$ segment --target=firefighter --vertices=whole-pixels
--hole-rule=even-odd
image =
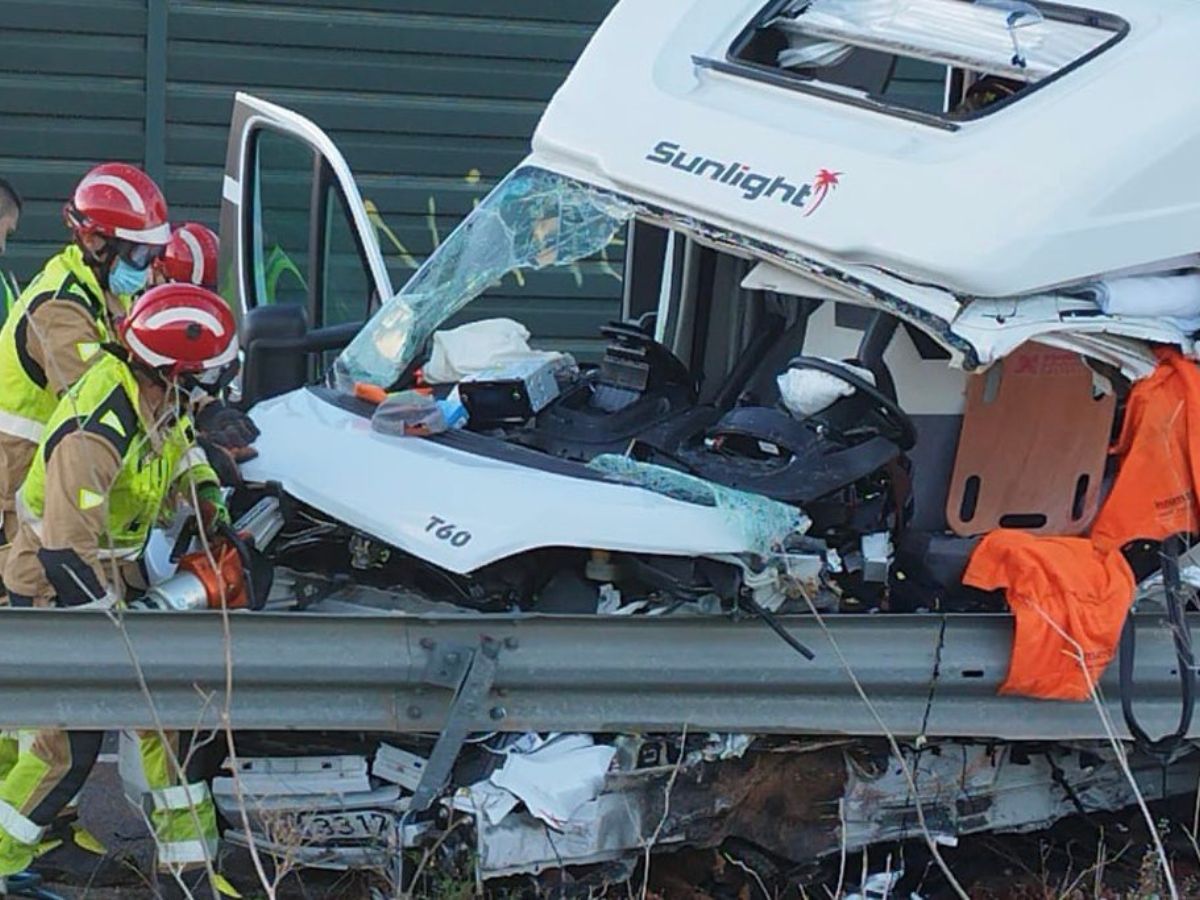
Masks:
[[[191,283],[216,291],[219,251],[219,238],[213,231],[200,223],[188,222],[175,227],[163,254],[153,264],[152,282],[156,285],[174,282]],[[233,462],[244,462],[258,455],[250,445],[259,436],[259,430],[248,416],[220,401],[212,402],[203,392],[195,398],[202,401],[196,411],[195,423],[203,443],[217,445],[227,450]],[[208,394],[219,395],[224,385],[209,385]],[[227,467],[227,472],[235,485],[238,481],[235,467]],[[231,377],[238,371],[232,366],[226,374]]]
[[[181,282],[197,284],[215,292],[217,285],[217,275],[219,251],[219,238],[213,231],[200,223],[188,222],[175,227],[163,254],[154,262],[152,280],[155,285],[171,282]]]
[[[23,206],[22,199],[16,190],[8,180],[0,177],[0,256],[6,252],[7,240],[18,228]],[[20,292],[18,284],[12,273],[0,270],[0,302],[3,306],[0,312],[0,323],[8,313]]]
[[[134,166],[108,162],[90,170],[78,184],[63,213],[74,240],[50,260],[20,294],[0,334],[0,509],[5,537],[10,541],[16,528],[13,514],[15,494],[28,470],[45,423],[61,396],[99,356],[100,346],[112,336],[112,320],[128,312],[132,296],[146,286],[152,260],[162,252],[170,237],[165,198],[151,178]]]
[[[105,344],[100,357],[54,409],[17,499],[21,524],[3,573],[14,606],[109,607],[121,601],[123,587],[114,561],[137,559],[151,527],[169,511],[173,495],[195,507],[208,534],[229,522],[215,472],[195,443],[187,411],[190,377],[229,365],[237,356],[236,328],[229,306],[209,291],[189,284],[167,284],[145,292],[119,327],[120,344]],[[102,734],[43,730],[23,736],[20,759],[0,785],[0,878],[22,872],[34,861],[36,846],[62,805],[79,790],[98,755]],[[139,743],[149,811],[159,849],[160,876],[166,888],[176,884],[175,875],[187,878],[190,890],[203,880],[218,840],[215,810],[204,781],[187,782],[177,755],[167,752],[179,739],[171,734],[167,742],[145,738]]]
[[[108,164],[92,169],[77,186],[63,213],[74,240],[48,262],[8,309],[0,339],[0,568],[17,525],[14,509],[15,492],[27,472],[43,426],[62,393],[87,367],[110,330],[110,316],[127,311],[130,294],[141,287],[148,264],[169,238],[166,202],[153,180],[131,165]],[[76,823],[70,811],[57,820],[41,851],[56,847],[53,864],[99,872],[93,857],[104,854],[104,847]],[[0,186],[0,246],[19,222],[20,198],[7,182]],[[7,735],[0,742],[0,777],[5,777],[19,758],[18,742]]]

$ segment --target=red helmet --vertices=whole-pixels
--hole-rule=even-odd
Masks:
[[[212,289],[216,288],[219,247],[219,240],[214,232],[202,224],[189,222],[175,228],[163,254],[154,264],[157,270],[167,279],[174,282],[187,282]]]
[[[168,243],[170,236],[166,200],[156,184],[142,169],[123,163],[105,163],[92,168],[77,185],[72,199],[65,208],[68,225],[77,234],[95,234],[136,244],[162,246]]]
[[[187,283],[172,283],[150,289],[137,300],[120,327],[121,337],[134,359],[172,376],[187,372],[198,372],[224,367],[235,360],[238,349],[236,326],[231,310],[222,298],[207,289]]]

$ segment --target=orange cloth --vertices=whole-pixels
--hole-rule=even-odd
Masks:
[[[1110,493],[1091,527],[1091,540],[1098,549],[1106,550],[1120,547],[1137,538],[1159,540],[1176,533],[1197,533],[1197,481],[1200,477],[1200,369],[1175,350],[1158,349],[1159,365],[1153,374],[1135,385],[1128,399],[1122,431],[1112,452],[1120,457],[1120,468]]]
[[[1001,692],[1051,699],[1085,700],[1089,695],[1088,681],[1079,665],[1079,652],[1063,632],[1081,647],[1092,681],[1098,680],[1113,655],[1136,588],[1132,574],[1119,549],[1134,539],[1160,540],[1173,534],[1200,532],[1196,499],[1200,494],[1200,369],[1174,349],[1157,349],[1158,368],[1132,388],[1121,433],[1112,451],[1121,458],[1116,482],[1095,519],[1089,538],[1036,538],[1022,532],[1001,530],[987,535],[974,552],[963,579],[966,585],[989,590],[1003,588],[1017,621],[1010,670]]]
[[[1079,654],[1081,648],[1091,681],[1096,683],[1113,656],[1135,589],[1134,577],[1119,549],[1101,553],[1085,538],[1036,537],[1020,531],[1000,530],[988,534],[974,552],[963,578],[965,584],[986,590],[1004,589],[1016,621],[1010,669],[1000,692],[1048,699],[1083,700],[1090,696],[1089,680],[1080,665]]]

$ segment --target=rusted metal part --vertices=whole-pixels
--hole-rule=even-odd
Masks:
[[[795,754],[755,753],[742,760],[726,762],[712,768],[711,783],[707,785],[711,805],[719,817],[703,840],[689,832],[689,838],[702,846],[714,846],[730,838],[741,839],[786,859],[807,860],[832,852],[839,847],[839,825],[838,806],[847,782],[847,768],[841,748],[829,747],[815,752]]]

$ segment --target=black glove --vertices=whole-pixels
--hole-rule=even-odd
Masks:
[[[207,436],[202,434],[197,439],[196,443],[204,451],[209,464],[216,473],[221,485],[228,487],[240,487],[243,483],[238,463],[245,460],[254,458],[258,453],[251,448],[245,447],[238,451],[233,451],[224,447]]]
[[[205,438],[220,446],[230,450],[241,450],[248,447],[260,435],[260,431],[251,418],[245,413],[220,401],[215,401],[203,407],[195,417],[196,430]]]

